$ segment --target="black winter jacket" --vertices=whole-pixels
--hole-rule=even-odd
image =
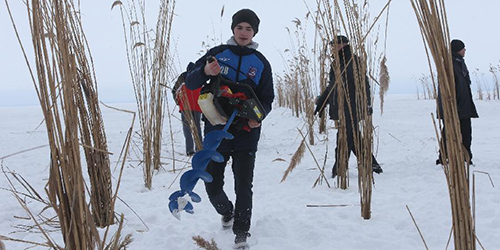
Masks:
[[[357,120],[356,84],[354,70],[353,61],[355,61],[357,66],[359,63],[359,58],[351,53],[350,46],[347,46],[339,52],[339,58],[340,70],[343,74],[338,83],[342,84],[347,91],[349,97],[345,96],[344,108],[345,116],[349,118],[351,117],[348,104],[349,100],[354,120]],[[317,100],[316,112],[322,112],[326,105],[326,104],[330,105],[329,112],[330,119],[335,120],[339,120],[338,108],[338,86],[336,83],[336,77],[334,68],[332,64],[329,75],[329,84]],[[371,99],[369,82],[367,77],[365,77],[366,85],[367,106],[370,107]],[[332,93],[328,96],[329,92],[333,89]],[[322,104],[326,101],[328,102],[324,105]],[[352,56],[353,60],[350,60]],[[323,109],[321,109],[322,105]]]
[[[478,118],[478,114],[473,100],[471,88],[471,82],[469,72],[466,65],[463,57],[453,51],[452,55],[454,76],[456,93],[457,106],[459,119]],[[438,118],[442,119],[443,110],[441,100],[441,93],[438,88],[438,97],[437,101],[438,109]]]

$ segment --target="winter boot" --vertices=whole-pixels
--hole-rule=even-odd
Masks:
[[[436,161],[436,165],[443,165],[445,164],[441,161],[441,157],[439,157]],[[448,159],[445,159],[445,163],[447,164],[448,163]]]
[[[373,172],[378,174],[383,173],[383,169],[381,167],[378,163],[373,163],[372,166],[372,170]]]
[[[251,236],[250,235],[249,233],[245,232],[243,233],[237,233],[235,238],[235,242],[234,249],[239,250],[249,250],[250,248],[249,244],[247,242],[247,237]]]
[[[335,163],[332,169],[332,178],[335,178],[337,175],[337,166]]]
[[[225,215],[223,215],[221,219],[222,225],[223,230],[231,229],[233,225],[234,220],[233,211],[231,211],[231,212]]]

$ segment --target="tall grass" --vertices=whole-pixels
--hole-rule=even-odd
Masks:
[[[470,72],[471,76],[472,85],[471,87],[475,86],[475,94],[477,94],[476,98],[480,100],[500,100],[500,83],[498,75],[500,71],[500,66],[498,67],[490,63],[488,71],[491,75],[491,80],[487,77],[485,73],[480,70],[482,69],[476,68]],[[421,99],[428,100],[437,98],[437,91],[436,87],[434,83],[438,81],[435,78],[435,72],[430,75],[423,74],[416,80],[417,90],[417,99]],[[434,74],[434,80],[432,78]],[[414,80],[416,79],[412,77]]]
[[[333,1],[333,5],[326,1],[318,1],[318,11],[322,13],[321,18],[321,23],[325,29],[325,35],[328,40],[335,41],[337,34],[345,34],[349,39],[352,53],[358,56],[358,60],[351,60],[353,67],[356,89],[356,110],[352,109],[350,102],[343,102],[349,99],[349,94],[341,78],[344,73],[337,63],[340,59],[338,54],[331,51],[334,56],[332,67],[335,71],[338,94],[337,98],[339,105],[339,128],[337,148],[338,186],[346,189],[348,184],[347,171],[348,157],[347,153],[346,120],[344,113],[344,108],[349,111],[347,115],[356,115],[362,124],[352,124],[352,130],[360,132],[354,134],[354,142],[358,168],[358,184],[360,192],[361,212],[362,217],[368,220],[371,216],[371,196],[373,177],[371,168],[372,164],[373,132],[372,118],[368,111],[367,103],[371,104],[373,100],[367,100],[366,91],[374,92],[366,89],[367,76],[374,75],[374,61],[376,48],[374,47],[378,38],[376,34],[372,34],[372,29],[382,14],[388,7],[391,1],[387,3],[378,16],[372,20],[369,15],[369,6],[368,1],[359,2],[353,1],[344,1],[342,6],[338,1]],[[360,126],[358,130],[353,126]]]
[[[126,9],[121,1],[114,1],[112,8],[119,6],[122,15],[124,34],[128,63],[136,99],[141,130],[144,180],[145,186],[150,190],[152,186],[152,178],[155,170],[159,170],[161,165],[162,133],[166,102],[166,85],[175,75],[170,47],[171,31],[176,0],[160,0],[159,9],[155,31],[149,30],[146,19],[146,2],[141,0],[137,1],[129,0]]]
[[[499,72],[499,68],[494,66],[495,65],[490,64],[489,71],[492,75],[493,79],[493,84],[494,88],[493,93],[493,99],[499,99],[500,101],[500,84],[499,79],[497,73]]]
[[[292,22],[295,24],[295,31],[291,32],[288,28],[290,42],[292,49],[288,51],[291,55],[292,59],[288,61],[289,65],[287,67],[289,71],[285,76],[286,79],[291,92],[291,103],[297,117],[302,113],[306,122],[309,137],[309,144],[313,145],[315,143],[313,129],[314,122],[313,115],[315,106],[313,94],[313,87],[314,85],[312,75],[314,70],[312,66],[315,59],[311,50],[307,42],[307,20],[309,17],[309,13],[305,16],[306,22],[296,19]]]
[[[435,76],[435,73],[430,74],[432,75],[421,74],[417,81],[417,98],[420,100],[421,97],[423,100],[429,100],[436,99],[437,97],[437,93],[436,86],[433,84],[437,81],[432,77]]]
[[[102,249],[106,247],[96,227],[108,226],[113,223],[114,213],[114,201],[112,197],[108,154],[101,115],[98,103],[96,81],[88,45],[82,27],[79,11],[71,0],[60,0],[44,1],[32,0],[25,3],[27,8],[34,54],[35,75],[12,17],[7,0],[5,1],[13,26],[31,75],[44,117],[50,148],[50,160],[49,179],[45,190],[48,196],[47,207],[55,211],[66,249]],[[80,143],[85,153],[91,181],[91,199],[92,211],[86,200],[86,184],[84,180],[80,155]],[[25,205],[24,201],[13,191],[19,202],[28,213],[52,248],[63,249],[56,245],[50,236]],[[121,241],[120,228],[115,242]]]
[[[462,140],[460,130],[460,126],[456,102],[453,65],[450,47],[450,39],[445,5],[444,0],[412,0],[411,3],[418,21],[424,42],[429,61],[433,61],[435,69],[437,73],[438,85],[441,95],[441,100],[443,108],[443,114],[438,115],[444,117],[446,139],[446,145],[440,144],[440,151],[442,156],[443,168],[446,176],[449,191],[452,215],[454,243],[455,249],[464,249],[472,250],[476,249],[475,238],[475,227],[472,218],[469,189],[469,180],[468,165],[464,165],[464,159],[466,159],[467,152],[461,144]]]
[[[381,114],[383,114],[384,106],[385,94],[386,96],[388,89],[389,91],[390,77],[389,70],[387,64],[386,47],[387,49],[387,40],[389,21],[389,10],[390,4],[387,8],[387,12],[384,36],[385,34],[384,41],[384,48],[383,52],[381,56],[380,65],[379,77],[380,89],[379,93],[380,103]]]
[[[319,83],[324,88],[326,88],[328,75],[326,71],[328,60],[327,52],[325,49],[328,41],[324,40],[319,36],[315,37],[315,41],[311,49],[308,43],[308,37],[307,24],[311,18],[311,12],[308,12],[303,21],[297,18],[292,21],[294,25],[293,29],[287,28],[290,44],[290,48],[285,50],[282,55],[285,66],[283,76],[276,76],[277,101],[279,106],[290,108],[296,117],[303,117],[307,132],[293,156],[289,166],[285,172],[282,181],[285,181],[287,177],[300,162],[305,153],[305,139],[308,138],[308,143],[312,145],[315,144],[314,129],[314,124],[316,120],[314,116],[315,102],[315,98],[313,94]],[[326,127],[325,118],[323,118],[323,132]],[[316,29],[316,34],[322,31]],[[325,178],[322,172],[321,178]]]
[[[297,116],[302,112],[311,112],[305,107],[309,101],[306,97],[313,97],[307,90],[312,89],[324,90],[328,82],[328,70],[333,69],[337,78],[334,83],[337,89],[337,95],[339,114],[339,123],[336,122],[336,127],[339,131],[338,138],[336,162],[338,167],[338,186],[344,189],[348,187],[348,175],[347,166],[348,162],[346,124],[344,109],[348,109],[350,115],[356,114],[359,119],[363,121],[359,130],[353,127],[353,131],[360,131],[354,136],[356,155],[357,155],[359,176],[358,184],[360,188],[362,208],[362,215],[366,220],[370,218],[372,174],[371,168],[373,140],[373,129],[371,117],[368,113],[368,103],[372,104],[372,100],[367,100],[366,91],[366,81],[379,73],[374,70],[376,47],[369,47],[371,52],[367,54],[368,37],[375,23],[388,6],[390,1],[375,19],[370,20],[368,12],[368,2],[346,1],[341,4],[337,1],[316,0],[317,9],[312,16],[316,27],[315,34],[314,50],[307,55],[307,51],[303,37],[303,24],[300,19],[295,20],[297,32],[290,32],[293,41],[300,41],[291,44],[291,48],[285,51],[292,55],[288,60],[284,59],[286,68],[284,76],[277,77],[277,87],[278,105],[292,108],[292,113]],[[356,99],[358,110],[353,110],[349,102],[344,101],[349,98],[347,89],[343,82],[343,71],[338,63],[340,59],[333,47],[328,45],[331,41],[335,42],[336,37],[341,33],[349,37],[353,54],[357,54],[360,60],[345,62],[354,64],[354,71],[357,93]],[[292,159],[289,167],[285,172],[282,180],[283,182],[293,169],[297,166],[304,154],[304,140],[302,140]],[[325,114],[319,128],[321,132],[325,131],[324,121],[326,116]],[[312,65],[311,60],[319,62],[312,67],[303,68]],[[316,117],[306,119],[314,124]],[[384,81],[388,84],[389,79],[387,75]],[[301,79],[312,79],[302,83]],[[313,133],[313,129],[308,129],[308,133]],[[317,85],[311,87],[310,82]],[[324,178],[323,171],[321,171],[322,178]],[[306,126],[310,127],[309,121]],[[353,124],[354,127],[360,124]],[[310,10],[306,16],[310,15]]]

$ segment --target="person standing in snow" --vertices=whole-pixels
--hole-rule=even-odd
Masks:
[[[338,121],[339,119],[338,89],[337,84],[343,84],[344,88],[348,94],[345,98],[344,107],[346,132],[348,148],[348,158],[351,152],[356,153],[355,149],[354,134],[361,135],[358,126],[359,120],[357,116],[356,99],[355,74],[352,60],[353,61],[359,62],[357,56],[352,54],[348,38],[339,34],[336,39],[329,44],[335,46],[334,50],[338,53],[339,62],[332,62],[334,63],[338,63],[340,67],[340,72],[343,72],[343,76],[336,83],[336,77],[333,65],[330,70],[329,77],[329,84],[323,93],[318,98],[316,102],[316,108],[314,112],[315,116],[318,112],[321,116],[326,105],[330,105],[329,110],[330,119]],[[337,145],[335,151],[336,158],[332,171],[332,176],[333,178],[337,176],[337,162],[339,159],[338,147],[339,141],[339,131],[337,131]],[[370,116],[372,112],[371,103],[370,86],[367,77],[366,79],[366,93],[368,109]],[[383,171],[381,167],[373,155],[372,156],[372,168],[374,173],[382,173]]]
[[[469,72],[465,63],[464,57],[466,52],[465,45],[461,40],[455,39],[451,41],[451,48],[453,64],[453,68],[455,85],[458,115],[460,122],[460,127],[462,138],[462,143],[468,153],[469,160],[471,165],[473,156],[471,151],[472,133],[471,118],[477,118],[479,117],[474,103],[471,88],[471,82]],[[443,110],[441,100],[441,93],[438,89],[438,97],[437,101],[438,111],[437,110],[438,118],[443,119]],[[439,157],[436,161],[436,165],[442,164],[441,159],[447,160],[447,156],[443,158],[440,151]],[[443,124],[442,135],[443,145],[446,145],[446,139]]]
[[[172,93],[176,101],[176,103],[179,107],[179,111],[181,114],[181,119],[183,128],[183,132],[185,139],[186,155],[191,156],[197,151],[201,150],[201,143],[195,144],[196,138],[201,141],[202,139],[200,123],[201,119],[201,109],[198,103],[198,98],[200,94],[201,88],[193,90],[186,88],[185,83],[184,84],[187,71],[180,74],[173,88],[172,89]],[[190,124],[191,120],[193,122],[195,127],[195,131],[192,131]],[[193,63],[189,63],[188,69],[194,65]]]
[[[222,224],[224,229],[232,228],[235,235],[235,249],[245,249],[249,248],[246,241],[249,233],[252,211],[252,187],[257,147],[261,131],[261,124],[255,120],[247,120],[241,118],[233,122],[228,131],[234,136],[234,140],[223,140],[217,150],[224,156],[224,161],[220,163],[211,161],[205,170],[214,177],[212,183],[205,183],[207,193],[211,202],[215,209],[222,217]],[[186,83],[188,88],[195,89],[205,84],[211,78],[219,75],[225,79],[247,85],[251,87],[264,108],[265,116],[271,111],[274,94],[271,66],[265,57],[257,50],[258,44],[252,40],[258,32],[260,20],[256,14],[250,9],[243,9],[233,14],[231,27],[233,35],[225,44],[212,48],[196,62],[194,67],[187,72]],[[223,188],[224,184],[224,171],[229,158],[232,158],[232,168],[235,184],[236,200],[234,205],[228,198]],[[205,121],[204,135],[211,131],[224,129],[222,124],[214,126],[209,122]],[[248,129],[239,129],[241,124]]]

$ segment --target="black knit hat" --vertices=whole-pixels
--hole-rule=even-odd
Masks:
[[[342,35],[338,35],[336,38],[336,43],[339,44],[345,43],[348,44],[349,42],[348,38],[347,37]],[[330,43],[330,45],[334,45],[335,44],[335,40],[332,40]]]
[[[258,33],[258,29],[260,21],[256,14],[252,10],[248,9],[241,9],[232,16],[232,20],[231,29],[234,33],[234,28],[240,23],[245,22],[249,23],[252,28],[255,31],[254,35]]]
[[[451,41],[451,48],[452,52],[457,52],[462,50],[465,46],[465,45],[461,40],[455,39]]]

